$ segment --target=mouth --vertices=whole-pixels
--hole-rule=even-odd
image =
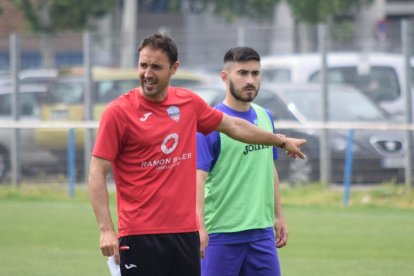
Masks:
[[[256,91],[256,88],[251,86],[247,87],[246,87],[242,89],[244,91],[251,92],[254,91],[252,92]]]
[[[144,80],[144,84],[147,89],[150,90],[154,88],[154,86],[158,83],[154,80]]]

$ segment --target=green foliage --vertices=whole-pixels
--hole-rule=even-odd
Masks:
[[[352,40],[355,24],[354,20],[348,19],[343,19],[341,20],[336,20],[332,25],[330,29],[330,37],[335,41],[338,43],[344,43],[344,44]]]
[[[87,1],[83,0],[62,0],[58,1],[54,1],[50,8],[51,21],[54,22],[53,28],[62,30],[67,29],[81,29],[87,26],[88,21],[90,17],[97,18],[104,16],[114,5],[117,2],[114,0],[105,0],[95,1],[91,0]]]
[[[172,12],[177,12],[181,11],[181,5],[182,1],[180,0],[169,0],[167,4],[168,4],[168,10]]]
[[[349,204],[350,207],[384,207],[404,209],[414,209],[414,189],[410,189],[403,185],[386,183],[381,185],[376,185],[372,187],[351,187],[351,192]],[[18,187],[7,185],[0,186],[0,201],[5,200],[18,200],[41,201],[45,200],[54,201],[58,201],[67,200],[71,202],[76,201],[85,202],[89,202],[87,190],[85,185],[77,185],[75,189],[75,197],[71,199],[68,195],[68,190],[67,179],[59,181],[62,184],[49,184],[43,185],[37,184],[23,183]],[[316,182],[291,187],[286,183],[281,183],[280,190],[283,204],[302,206],[322,206],[339,207],[343,206],[343,198],[344,190],[342,186],[332,186],[328,187],[322,183]],[[116,198],[113,185],[109,185],[110,193],[109,192],[110,199],[113,203]]]
[[[355,207],[367,206],[374,207],[386,207],[406,209],[414,209],[414,189],[410,189],[403,185],[389,184],[384,184],[371,187],[351,187],[351,193],[348,205]],[[328,188],[324,185],[319,183],[314,183],[310,184],[305,184],[301,186],[297,186],[293,188],[286,184],[281,184],[280,192],[283,204],[296,205],[301,205],[330,206],[334,206],[338,207],[343,206],[343,199],[344,191],[343,186],[333,186]]]
[[[81,30],[87,27],[91,18],[98,18],[109,12],[117,2],[117,0],[102,0],[98,1],[88,0],[41,0],[37,1],[25,0],[11,0],[15,5],[16,7],[21,9],[32,30],[39,32],[53,32],[59,30]]]
[[[207,10],[212,6],[214,13],[230,21],[240,17],[249,17],[257,20],[270,19],[273,14],[273,7],[282,0],[212,0],[188,0],[197,9],[202,11]],[[310,23],[326,22],[331,17],[340,14],[349,10],[352,8],[357,8],[372,2],[372,0],[285,0],[289,6],[294,16],[298,21]]]
[[[314,23],[325,22],[331,17],[348,11],[352,8],[356,8],[360,7],[365,4],[371,3],[373,0],[305,0],[307,1],[299,0],[286,0],[294,16],[298,21],[310,23]]]
[[[251,18],[257,20],[270,19],[273,13],[273,7],[281,0],[212,0],[214,1],[206,0],[189,0],[190,4],[198,10],[206,10],[212,7],[215,14],[224,18],[229,21],[233,20],[240,17],[246,17]]]

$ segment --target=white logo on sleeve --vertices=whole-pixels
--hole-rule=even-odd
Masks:
[[[144,122],[145,121],[149,118],[150,115],[152,115],[152,112],[147,112],[149,113],[145,113],[144,116],[140,118],[140,121]]]
[[[137,268],[137,265],[133,264],[128,264],[130,265],[126,264],[125,263],[125,268],[128,270],[133,268]]]

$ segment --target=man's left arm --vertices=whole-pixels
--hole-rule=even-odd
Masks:
[[[197,169],[197,180],[196,187],[197,191],[196,196],[196,208],[200,226],[199,232],[200,240],[200,258],[204,258],[205,256],[205,252],[206,248],[208,245],[208,233],[206,229],[204,217],[205,190],[205,182],[207,178],[208,174],[208,172],[201,170]]]
[[[283,211],[282,209],[280,196],[279,185],[279,179],[276,167],[276,163],[274,166],[274,207],[275,219],[274,226],[276,237],[276,246],[279,248],[283,247],[287,244],[288,236],[288,231],[284,217]]]

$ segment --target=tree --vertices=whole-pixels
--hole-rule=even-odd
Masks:
[[[232,20],[238,17],[249,17],[257,20],[270,19],[273,14],[273,9],[277,3],[284,0],[211,0],[189,0],[190,5],[195,9],[200,11],[211,10],[216,14],[222,16],[228,20]],[[315,23],[326,22],[331,17],[345,12],[351,8],[361,6],[372,2],[372,0],[285,0],[291,10],[293,15],[298,21],[306,23]]]
[[[229,21],[233,20],[240,17],[247,17],[252,18],[257,20],[270,19],[273,14],[273,7],[281,0],[257,0],[255,1],[247,0],[188,0],[190,5],[191,10],[198,12],[208,10],[213,11],[217,15],[222,17]]]
[[[300,22],[311,23],[315,24],[317,23],[326,22],[334,16],[342,14],[352,8],[357,8],[372,2],[372,0],[310,0],[302,1],[304,0],[286,0],[295,18]]]
[[[101,0],[99,1],[87,0],[11,0],[16,6],[22,10],[31,30],[37,32],[41,32],[52,33],[56,31],[67,30],[81,30],[89,27],[90,19],[101,17],[110,11],[118,1],[116,0]]]
[[[60,31],[78,31],[91,27],[91,19],[101,17],[108,13],[117,2],[117,0],[102,0],[98,1],[88,0],[10,0],[17,8],[21,9],[30,29],[34,32],[41,34],[41,41],[42,45],[41,49],[43,58],[43,67],[49,68],[54,67],[53,46],[50,35]]]

